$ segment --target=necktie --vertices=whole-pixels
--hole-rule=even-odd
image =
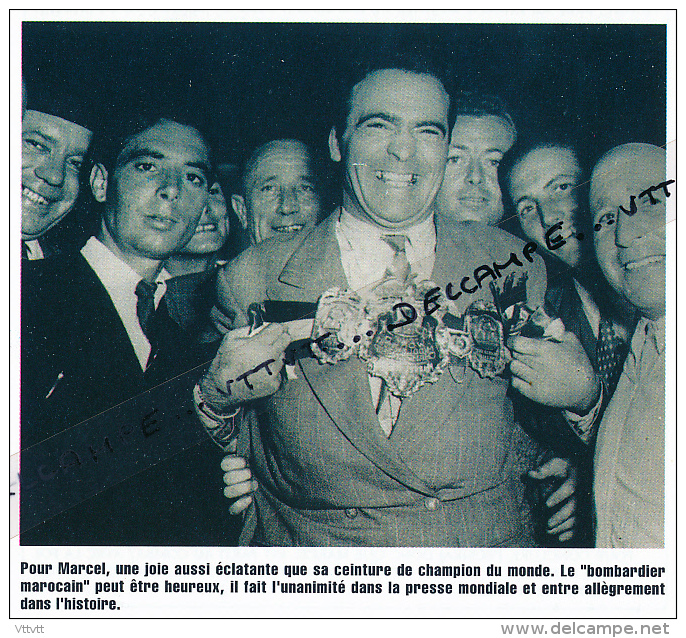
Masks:
[[[613,393],[619,379],[621,372],[621,357],[619,353],[619,349],[623,343],[621,339],[617,336],[611,323],[607,317],[601,317],[599,328],[599,334],[596,346],[596,358],[598,373],[605,384],[610,394]]]
[[[405,247],[407,239],[406,235],[385,235],[380,238],[394,250],[393,260],[385,270],[385,278],[395,280],[404,285],[410,276],[411,270],[406,254]],[[390,436],[393,427],[398,418],[402,400],[388,392],[386,384],[382,379],[376,406],[376,411],[381,426],[386,436]]]
[[[402,283],[406,282],[410,273],[410,265],[407,258],[405,247],[407,239],[406,235],[384,235],[380,238],[393,249],[394,253],[393,261],[386,269],[385,275],[397,280]]]
[[[154,297],[157,284],[152,284],[142,279],[137,285],[135,291],[138,298],[136,311],[139,323],[153,350],[155,349],[154,326],[155,305],[154,301]]]

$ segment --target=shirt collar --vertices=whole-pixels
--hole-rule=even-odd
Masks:
[[[350,214],[345,208],[341,207],[341,212],[339,218],[340,227],[345,236],[355,245],[379,241],[383,235],[405,235],[414,249],[420,254],[426,252],[422,248],[426,248],[433,252],[436,242],[436,234],[434,218],[433,214],[418,224],[410,227],[396,230],[385,229],[357,218]]]
[[[637,331],[644,331],[647,339],[652,339],[655,345],[657,352],[661,354],[664,350],[665,344],[665,333],[666,319],[664,316],[655,321],[650,320],[645,317],[641,318],[637,327]]]
[[[31,240],[25,240],[24,242],[28,250],[28,260],[40,260],[44,258],[44,253],[40,244],[36,238]]]
[[[92,235],[82,249],[81,253],[108,291],[128,289],[134,291],[138,283],[142,278],[133,268],[113,252],[98,239]],[[157,276],[154,282],[158,284],[155,299],[157,305],[166,290],[166,280],[172,276],[163,268]]]

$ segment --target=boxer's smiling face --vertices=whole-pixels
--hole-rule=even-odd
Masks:
[[[446,165],[449,98],[440,82],[432,76],[394,69],[373,72],[354,87],[346,129],[340,138],[332,131],[330,146],[332,159],[345,162],[344,207],[353,215],[384,228],[402,228],[417,224],[431,214],[435,197],[441,185]]]

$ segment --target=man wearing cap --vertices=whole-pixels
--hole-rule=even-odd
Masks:
[[[45,235],[61,222],[74,206],[78,198],[80,173],[92,136],[91,116],[73,97],[56,93],[45,95],[38,88],[29,90],[27,108],[23,114],[22,125],[22,256],[31,260],[41,259],[55,250]]]

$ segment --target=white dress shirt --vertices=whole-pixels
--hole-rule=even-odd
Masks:
[[[151,349],[151,346],[140,325],[137,314],[137,308],[138,298],[135,291],[141,277],[138,273],[109,249],[95,237],[91,237],[80,252],[94,271],[106,289],[126,330],[142,369],[146,369]],[[156,280],[157,285],[154,300],[156,309],[166,291],[166,280],[171,277],[166,270],[162,269]]]
[[[36,238],[32,240],[23,241],[27,248],[27,256],[28,260],[41,260],[44,258],[44,254],[39,242]]]
[[[405,235],[408,239],[405,250],[412,272],[417,275],[417,282],[431,278],[435,260],[436,233],[433,215],[416,225],[409,228],[394,230],[387,230],[355,218],[342,208],[336,226],[336,236],[340,249],[342,265],[350,289],[357,291],[372,287],[381,282],[387,269],[392,265],[395,254],[390,245],[380,238],[385,235]],[[388,438],[401,408],[401,399],[388,393],[378,410],[379,424]],[[379,401],[382,385],[382,379],[370,375],[369,379],[372,404],[376,407]]]
[[[621,377],[612,399],[604,415],[599,429],[595,458],[594,495],[597,521],[596,546],[633,548],[664,547],[665,419],[665,319],[654,322],[642,317],[635,331]]]

